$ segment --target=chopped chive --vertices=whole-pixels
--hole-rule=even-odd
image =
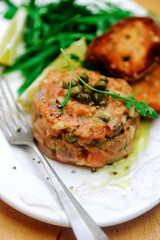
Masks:
[[[67,152],[68,150],[65,144],[64,143],[64,147]]]
[[[125,150],[128,146],[128,144],[125,144],[124,147]]]
[[[70,74],[69,81],[69,89],[68,90],[65,98],[61,105],[62,109],[62,114],[64,114],[64,108],[69,100],[70,96],[71,88],[72,84],[71,79],[71,70],[69,67],[69,76]]]

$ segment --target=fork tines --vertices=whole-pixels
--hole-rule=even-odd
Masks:
[[[13,94],[6,79],[2,78],[0,80],[0,125],[4,133],[5,130],[5,135],[8,134],[10,135],[11,134],[15,133],[16,131],[20,131],[22,130],[26,132],[30,129],[28,124],[26,120],[20,110],[13,96]]]

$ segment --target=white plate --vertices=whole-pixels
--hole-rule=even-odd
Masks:
[[[134,218],[149,210],[160,202],[160,149],[159,145],[160,139],[160,119],[153,122],[149,135],[149,140],[145,150],[140,153],[136,161],[129,170],[128,174],[118,179],[118,175],[112,175],[109,173],[118,170],[113,166],[105,167],[97,172],[93,173],[88,169],[75,166],[62,164],[55,161],[49,161],[76,198],[96,222],[99,226],[108,226],[124,222]],[[0,196],[2,200],[18,210],[32,217],[52,224],[64,226],[69,226],[69,222],[57,197],[55,192],[52,188],[45,172],[39,160],[32,150],[26,147],[23,148],[10,146],[0,131],[0,183]],[[21,80],[18,72],[7,77],[15,92]],[[145,14],[144,10],[136,4],[127,1],[120,1],[140,14]]]

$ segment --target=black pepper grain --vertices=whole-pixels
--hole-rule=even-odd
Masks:
[[[107,163],[106,165],[110,166],[114,164],[112,163]]]
[[[57,108],[62,109],[62,107],[59,103],[59,105],[57,105]]]
[[[15,131],[18,132],[20,133],[21,132],[21,128],[19,128]]]
[[[125,131],[124,129],[121,129],[121,130],[122,135]]]
[[[96,168],[92,168],[91,171],[92,172],[96,172],[98,170]]]

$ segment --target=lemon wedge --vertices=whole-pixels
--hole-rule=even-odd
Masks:
[[[34,95],[40,88],[40,84],[47,76],[50,70],[57,70],[63,68],[68,67],[67,62],[63,54],[61,53],[48,67],[43,70],[43,71],[35,81],[26,89],[18,99],[18,101],[22,106],[22,107],[26,109],[31,107],[32,101]],[[79,63],[84,59],[86,52],[87,48],[87,44],[86,43],[85,38],[81,38],[80,40],[76,41],[70,45],[71,46],[64,50],[68,54],[74,54],[79,57],[80,61],[77,61],[73,59],[68,55],[68,57],[73,67],[78,67],[82,64]]]
[[[14,16],[9,25],[0,43],[0,64],[2,64],[10,66],[14,63],[17,52],[17,48],[19,44],[22,40],[23,32],[25,25],[26,18],[27,14],[26,10],[23,8],[19,8],[19,9]]]

